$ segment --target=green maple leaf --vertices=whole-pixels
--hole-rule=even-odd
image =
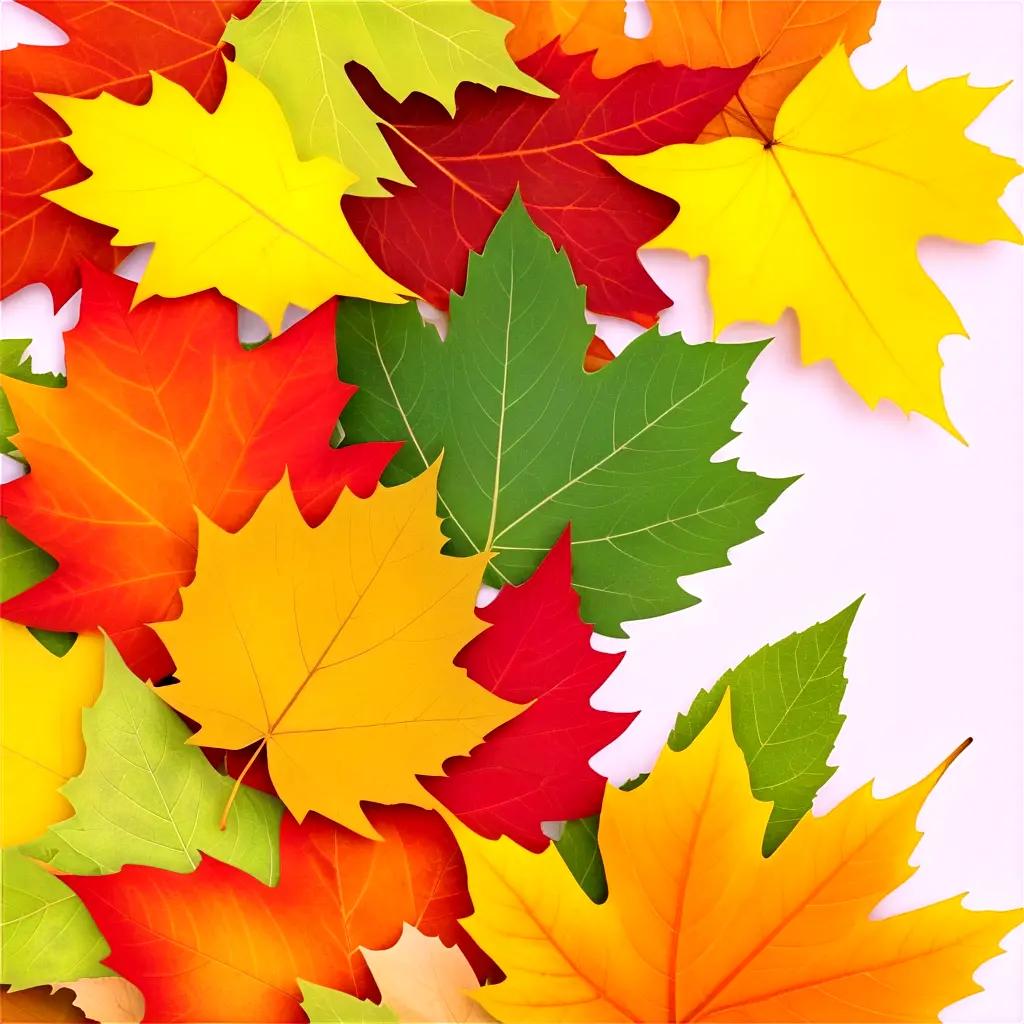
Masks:
[[[397,1024],[398,1018],[388,1007],[355,997],[346,993],[306,981],[300,978],[298,982],[303,998],[300,1005],[312,1024]]]
[[[445,452],[438,487],[450,554],[495,551],[485,579],[494,585],[525,580],[571,521],[574,583],[581,597],[581,615],[605,635],[623,636],[621,621],[659,615],[697,603],[678,584],[678,577],[726,564],[728,548],[759,533],[754,522],[792,481],[767,479],[739,470],[735,461],[712,462],[710,457],[731,439],[748,370],[763,345],[686,345],[678,334],[663,338],[653,329],[632,342],[621,356],[593,374],[583,371],[584,356],[594,330],[584,319],[584,292],[574,281],[567,259],[533,223],[516,196],[492,233],[482,256],[471,255],[465,297],[453,295],[447,341],[421,321],[415,306],[346,302],[339,308],[338,339],[340,376],[360,388],[341,416],[346,441],[405,440],[383,479],[392,484],[411,478]]]
[[[404,185],[409,183],[380,132],[376,115],[366,107],[345,71],[349,60],[365,66],[388,93],[402,101],[415,91],[434,97],[453,114],[455,87],[464,80],[492,87],[506,86],[545,97],[554,94],[518,69],[506,51],[504,39],[511,25],[473,5],[470,0],[339,0],[263,0],[245,20],[229,20],[223,39],[236,47],[236,60],[270,87],[289,121],[299,157],[330,156],[344,164],[359,180],[349,191],[361,196],[385,196],[389,194],[376,180],[383,177]]]
[[[811,807],[817,792],[836,770],[827,761],[845,717],[838,711],[846,688],[845,651],[848,635],[860,603],[859,599],[832,618],[761,649],[722,676],[711,690],[701,690],[686,713],[679,715],[667,742],[671,750],[680,751],[688,747],[713,717],[727,689],[732,689],[732,730],[748,765],[753,796],[774,803],[763,841],[763,855],[770,856]],[[608,896],[597,840],[597,816],[570,823],[556,846],[584,891],[598,903]]]
[[[0,983],[10,985],[12,992],[58,981],[107,976],[113,973],[100,962],[111,952],[84,905],[65,884],[16,850],[0,850]]]
[[[214,769],[198,747],[186,745],[191,734],[183,722],[154,692],[133,676],[108,640],[103,688],[94,706],[82,712],[86,755],[83,771],[60,789],[76,811],[73,817],[52,826],[43,836],[20,847],[24,852],[64,873],[82,875],[109,874],[129,863],[189,873],[198,866],[202,852],[250,874],[266,884],[276,885],[279,869],[278,837],[283,807],[277,799],[243,785],[231,808],[225,831],[218,824],[234,782]]]

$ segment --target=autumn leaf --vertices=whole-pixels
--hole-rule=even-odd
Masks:
[[[83,217],[116,227],[115,245],[156,244],[137,289],[135,303],[153,295],[180,297],[213,288],[261,316],[276,335],[289,303],[311,310],[337,294],[398,303],[398,286],[375,266],[353,235],[337,205],[342,194],[354,179],[346,167],[326,157],[299,161],[285,117],[270,91],[239,65],[228,62],[224,96],[212,115],[174,82],[154,74],[151,99],[141,107],[105,95],[89,101],[51,94],[40,96],[73,130],[66,143],[93,173],[86,181],[46,193],[46,198]]]
[[[398,941],[391,947],[380,950],[363,950],[364,956],[381,994],[380,1004],[299,980],[304,997],[303,1007],[311,1023],[366,1021],[435,1023],[488,1022],[494,1019],[466,994],[479,986],[472,968],[459,948],[445,946],[438,938],[425,935],[407,923]]]
[[[679,715],[666,743],[671,751],[684,751],[708,724],[729,691],[734,734],[748,766],[753,797],[773,803],[763,841],[762,854],[770,856],[809,810],[818,791],[836,770],[827,762],[845,718],[839,709],[846,690],[845,649],[849,632],[860,604],[859,599],[832,618],[762,648],[725,673],[710,690],[699,691],[687,713]],[[598,820],[595,816],[568,823],[556,846],[580,885],[598,903],[608,896],[598,840]],[[642,783],[647,776],[639,776],[622,788],[631,788]]]
[[[437,814],[408,806],[369,810],[378,840],[361,837],[312,814],[301,826],[287,816],[281,830],[282,881],[273,889],[208,857],[191,876],[132,866],[115,875],[66,879],[89,909],[112,947],[108,965],[138,986],[146,998],[147,1019],[162,1022],[306,1022],[296,976],[363,998],[380,998],[360,948],[377,949],[394,945],[405,921],[450,945],[456,941],[477,964],[483,960],[458,923],[470,910],[461,858],[449,831]]]
[[[733,100],[707,125],[700,142],[733,135],[754,138],[770,136],[780,106],[809,70],[839,42],[848,53],[867,39],[878,9],[878,0],[695,0],[649,3],[650,33],[639,39],[624,34],[624,6],[602,0],[475,0],[479,6],[516,24],[507,41],[513,58],[521,59],[559,35],[561,47],[569,54],[596,51],[592,67],[598,77],[614,77],[634,67],[656,61],[668,66],[683,64],[692,68],[741,66],[756,62]]]
[[[84,1011],[86,1018],[99,1024],[141,1024],[145,1013],[144,999],[138,989],[125,979],[115,976],[83,979],[64,983],[60,990],[72,992],[75,1007]]]
[[[10,993],[6,988],[0,988],[0,1019],[9,1024],[57,1024],[59,1022],[86,1022],[84,1014],[74,1006],[74,993],[64,989],[53,991],[47,986],[42,986]]]
[[[798,314],[804,363],[828,359],[872,408],[886,398],[907,412],[918,411],[955,434],[941,396],[939,344],[945,335],[965,332],[957,314],[918,262],[915,248],[920,238],[936,235],[978,244],[992,240],[1021,241],[1021,234],[996,202],[1009,181],[1021,171],[1017,163],[965,138],[963,132],[1000,90],[970,87],[964,79],[948,79],[922,90],[912,90],[905,72],[880,89],[868,90],[859,84],[842,49],[836,49],[803,80],[783,106],[770,144],[750,139],[727,139],[701,146],[669,146],[646,156],[609,158],[626,176],[678,199],[680,216],[648,245],[710,256],[709,289],[717,330],[735,320],[775,321],[788,306]]]
[[[593,333],[584,318],[584,292],[575,285],[567,260],[535,226],[516,197],[492,234],[483,256],[472,256],[465,295],[454,297],[446,342],[412,308],[349,302],[339,307],[338,336],[340,363],[359,388],[342,419],[348,441],[400,439],[406,442],[386,471],[385,482],[408,480],[445,450],[440,482],[440,508],[453,555],[493,550],[485,581],[496,586],[526,579],[572,520],[573,582],[581,598],[580,616],[605,635],[624,635],[621,622],[662,614],[696,603],[678,584],[679,576],[726,564],[728,548],[757,534],[754,522],[789,483],[738,471],[735,461],[709,461],[730,438],[748,371],[761,345],[686,345],[680,337],[646,332],[603,369],[586,374],[581,364]]]
[[[451,758],[445,765],[445,776],[423,780],[424,786],[472,829],[491,838],[504,834],[532,850],[541,850],[550,842],[541,829],[542,822],[582,817],[598,810],[606,780],[588,766],[591,758],[621,733],[633,716],[594,710],[590,699],[620,662],[622,655],[602,653],[591,648],[592,628],[579,619],[579,597],[572,588],[570,536],[567,530],[531,577],[520,587],[504,586],[494,601],[476,613],[491,626],[469,643],[455,660],[472,679],[503,699],[530,706],[495,731],[467,757]]]
[[[272,490],[248,524],[233,536],[202,519],[196,580],[185,592],[182,618],[156,627],[177,660],[181,682],[157,691],[169,704],[202,725],[192,742],[232,750],[258,744],[254,756],[266,747],[270,776],[285,805],[300,821],[313,809],[359,833],[374,835],[362,802],[435,804],[415,776],[440,774],[446,757],[466,753],[522,709],[474,684],[452,659],[484,626],[473,612],[487,553],[458,559],[439,554],[444,541],[435,512],[437,464],[409,482],[362,499],[343,493],[331,514],[314,530],[303,521],[285,480]]]
[[[73,810],[59,788],[81,769],[85,754],[81,723],[82,709],[92,703],[100,691],[103,674],[103,640],[97,635],[84,635],[63,658],[46,650],[24,627],[0,619],[0,712],[0,847],[15,846],[40,836],[49,826],[69,816]]]
[[[17,445],[29,461],[32,472],[2,487],[3,509],[12,526],[59,561],[59,568],[36,586],[3,602],[4,617],[52,630],[88,630],[100,626],[114,637],[135,671],[158,678],[173,670],[165,651],[137,627],[180,613],[179,589],[192,579],[197,541],[196,508],[226,529],[238,529],[288,466],[304,512],[313,522],[325,515],[343,486],[369,494],[395,445],[337,451],[328,445],[339,412],[354,389],[338,381],[331,304],[312,314],[271,343],[247,352],[238,344],[236,306],[210,293],[174,301],[153,300],[131,310],[132,284],[86,266],[80,325],[65,337],[68,387],[52,390],[4,377],[4,385],[18,424]]]
[[[0,987],[0,1019],[9,1024],[51,1024],[88,1021],[98,1024],[140,1024],[145,1013],[141,993],[130,983],[116,976],[107,976],[80,980],[58,985],[46,985],[11,993]]]
[[[358,196],[387,195],[378,178],[408,183],[381,134],[375,115],[363,102],[345,71],[350,60],[368,68],[381,87],[400,102],[414,92],[433,97],[452,114],[456,86],[466,80],[493,89],[504,86],[544,97],[552,94],[517,68],[505,51],[504,38],[510,26],[465,0],[449,0],[444,5],[417,0],[265,0],[243,20],[230,20],[223,38],[234,45],[237,62],[268,85],[280,103],[292,129],[299,157],[331,156],[353,172],[357,180],[348,191]]]
[[[398,104],[364,72],[352,71],[362,96],[384,126],[384,134],[405,174],[415,187],[395,185],[393,199],[346,197],[342,206],[360,242],[387,273],[434,305],[446,309],[450,292],[463,290],[469,253],[480,250],[517,188],[533,219],[568,255],[578,281],[588,289],[589,309],[650,325],[670,301],[641,267],[636,250],[667,227],[676,209],[669,200],[626,183],[599,153],[647,153],[672,143],[694,141],[708,121],[729,102],[748,68],[694,70],[647,65],[612,81],[594,78],[588,56],[568,57],[553,44],[521,64],[522,70],[560,95],[552,99],[467,84],[458,88],[454,118],[439,104],[419,95]]]
[[[209,110],[221,95],[224,79],[219,40],[228,17],[247,14],[255,0],[148,0],[144,3],[111,3],[106,0],[22,0],[22,5],[41,14],[68,35],[70,41],[61,47],[20,45],[3,53],[0,63],[0,94],[2,98],[2,141],[0,169],[4,182],[0,242],[3,297],[37,280],[47,286],[60,306],[79,288],[79,262],[86,258],[111,271],[122,256],[109,245],[113,231],[73,215],[43,198],[44,192],[80,181],[87,174],[63,141],[68,129],[60,117],[34,95],[39,92],[90,98],[104,91],[133,104],[149,99],[152,70],[183,86]]]
[[[191,732],[154,691],[134,677],[108,642],[103,667],[103,687],[94,705],[79,714],[74,706],[74,734],[79,752],[83,737],[86,745],[84,766],[80,753],[61,791],[62,812],[46,832],[20,849],[60,874],[112,874],[128,863],[190,873],[200,864],[200,850],[269,884],[276,884],[279,870],[278,835],[283,809],[279,801],[246,786],[239,786],[223,828],[219,827],[222,811],[233,790],[233,781],[216,770],[197,747],[185,745]],[[20,675],[7,677],[8,684],[27,697],[40,687],[24,669]],[[85,636],[72,651],[80,658],[93,649],[97,638]],[[21,741],[38,745],[41,730],[24,731]],[[57,683],[63,680],[51,669]]]
[[[14,848],[0,849],[0,984],[8,985],[13,992],[62,980],[108,976],[112,971],[101,962],[109,953],[109,947],[84,906],[65,883]]]
[[[45,387],[61,387],[65,384],[63,377],[56,374],[44,372],[37,373],[33,371],[31,359],[27,351],[30,341],[26,339],[2,339],[0,343],[0,375],[28,382]],[[10,439],[17,429],[15,420],[5,393],[0,388],[0,453],[8,454],[15,453],[16,449]]]
[[[472,993],[485,1009],[505,1021],[795,1021],[934,1020],[944,1006],[977,990],[971,976],[980,963],[999,953],[999,939],[1024,917],[1019,911],[977,912],[965,909],[957,898],[887,919],[872,919],[872,908],[913,873],[906,863],[920,836],[914,825],[921,804],[950,762],[904,792],[880,801],[865,786],[824,817],[804,817],[774,857],[764,858],[760,848],[770,810],[751,795],[744,756],[732,738],[728,697],[696,741],[682,753],[665,750],[646,783],[629,792],[608,787],[600,828],[600,844],[608,874],[609,898],[594,905],[575,883],[554,849],[532,855],[506,840],[486,841],[459,827],[475,912],[465,926],[501,965],[507,980]]]

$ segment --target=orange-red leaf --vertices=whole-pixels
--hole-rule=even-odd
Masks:
[[[770,134],[780,105],[811,68],[840,41],[848,51],[867,40],[879,0],[658,0],[648,4],[651,20],[650,33],[640,39],[625,36],[623,5],[605,0],[475,0],[480,7],[515,23],[506,43],[515,60],[528,56],[558,35],[563,49],[572,54],[595,51],[593,70],[598,77],[614,77],[631,68],[654,61],[670,66],[684,64],[694,68],[717,66],[738,67],[755,60],[755,66],[732,102],[706,127],[700,142],[727,136],[759,137]]]
[[[108,244],[114,231],[76,216],[42,198],[44,192],[79,182],[88,175],[62,140],[68,133],[65,123],[33,94],[40,92],[87,98],[106,91],[127,102],[144,103],[150,95],[152,69],[183,86],[211,109],[222,94],[224,76],[219,39],[230,16],[244,17],[255,5],[254,0],[131,0],[23,0],[23,4],[47,18],[67,34],[70,42],[59,47],[22,45],[2,55],[2,145],[0,163],[4,183],[0,237],[3,297],[34,281],[47,284],[59,306],[79,287],[78,262],[83,256],[111,269],[120,257]]]
[[[410,807],[376,808],[368,812],[383,840],[366,839],[312,814],[301,827],[287,815],[281,832],[281,881],[275,889],[208,857],[191,875],[131,866],[114,875],[63,879],[82,899],[113,950],[106,963],[140,988],[146,999],[146,1020],[161,1022],[305,1022],[297,978],[350,993],[359,998],[380,998],[359,946],[380,950],[396,943],[406,922],[450,945],[456,941],[482,971],[488,963],[457,922],[470,911],[463,863],[452,835],[438,814]]]
[[[188,585],[194,572],[197,536],[196,507],[225,530],[238,530],[288,467],[302,514],[311,522],[322,520],[345,485],[365,497],[396,447],[388,443],[332,449],[328,443],[341,409],[355,389],[337,380],[333,303],[328,303],[274,340],[247,352],[237,341],[237,307],[211,292],[176,300],[153,299],[131,311],[133,284],[86,266],[80,324],[66,338],[67,388],[49,389],[5,378],[4,385],[19,429],[14,438],[32,471],[2,488],[4,513],[16,529],[56,558],[59,568],[48,578],[4,604],[4,616],[32,626],[73,631],[101,627],[120,641],[130,665],[156,673],[155,659],[144,656],[156,639],[141,625],[180,615],[179,588]]]

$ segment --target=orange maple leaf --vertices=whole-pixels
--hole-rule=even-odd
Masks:
[[[130,665],[142,675],[164,675],[172,668],[149,633],[140,641],[140,626],[180,615],[179,588],[190,583],[195,566],[197,535],[196,507],[225,530],[238,530],[288,467],[300,510],[310,523],[324,518],[344,486],[368,496],[396,446],[388,443],[332,449],[329,442],[340,411],[355,389],[337,379],[334,302],[326,304],[279,337],[248,352],[238,342],[236,305],[210,292],[177,300],[152,299],[132,310],[133,283],[86,266],[80,325],[66,337],[67,388],[50,389],[4,377],[4,384],[19,430],[13,441],[29,461],[31,473],[3,486],[3,510],[13,526],[59,561],[50,577],[4,603],[3,616],[34,627],[77,631],[102,627],[117,641]]]
[[[733,738],[728,694],[713,720],[685,752],[664,751],[648,780],[630,792],[608,788],[599,826],[599,842],[608,878],[608,901],[594,905],[578,886],[555,850],[533,855],[507,840],[487,841],[456,824],[475,910],[466,929],[500,965],[507,980],[471,993],[493,1016],[504,1021],[598,1021],[843,1022],[936,1020],[940,1009],[976,990],[971,976],[980,963],[998,953],[1000,938],[1024,917],[1019,911],[974,912],[954,899],[881,920],[870,917],[878,902],[913,873],[906,863],[920,836],[913,826],[922,803],[953,758],[906,791],[878,801],[865,786],[824,817],[805,816],[772,858],[762,857],[762,840],[772,805],[752,797],[745,759]]]
[[[571,54],[597,50],[592,68],[598,77],[613,77],[641,64],[658,61],[668,66],[684,64],[692,68],[742,66],[753,60],[757,62],[733,101],[705,128],[699,142],[730,136],[770,138],[775,118],[783,101],[811,68],[840,41],[849,52],[867,39],[877,11],[878,0],[655,0],[648,4],[652,24],[648,36],[638,39],[625,36],[623,5],[605,0],[474,0],[479,6],[514,23],[506,44],[515,60],[530,55],[558,35],[562,49]]]

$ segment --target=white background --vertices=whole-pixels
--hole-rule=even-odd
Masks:
[[[796,319],[788,313],[778,325],[735,325],[722,336],[732,339],[776,337],[753,367],[737,439],[721,454],[768,476],[803,475],[761,519],[764,536],[732,550],[732,565],[684,581],[703,603],[689,610],[629,626],[630,641],[600,643],[630,653],[595,702],[610,709],[643,709],[630,731],[595,760],[595,766],[618,782],[650,766],[675,718],[697,692],[758,647],[831,616],[860,594],[866,595],[850,636],[844,725],[832,761],[840,767],[815,804],[818,814],[873,777],[879,794],[890,794],[922,777],[968,735],[976,740],[931,795],[919,823],[926,834],[914,856],[918,874],[879,908],[887,914],[964,892],[971,908],[1010,908],[1024,902],[1024,586],[1024,437],[1022,433],[1024,260],[1020,248],[1001,243],[976,248],[931,238],[918,248],[925,267],[955,305],[970,336],[945,339],[943,385],[951,418],[969,442],[967,448],[927,421],[885,404],[870,412],[828,365],[800,366]],[[867,87],[881,85],[907,65],[914,87],[969,73],[973,85],[1012,84],[971,127],[970,138],[1021,159],[1024,8],[1020,2],[883,0],[871,40],[854,54],[854,70]],[[704,262],[669,253],[649,253],[643,263],[676,304],[663,318],[662,330],[702,341],[711,331]],[[944,1012],[944,1021],[1021,1021],[1024,1017],[1024,930],[1005,943],[1011,952],[984,966],[975,977],[987,989]],[[2,304],[3,337],[32,337],[36,370],[62,368],[61,335],[77,318],[77,300],[55,315],[45,287],[29,286]],[[5,47],[20,41],[59,44],[62,35],[8,0],[3,0]],[[629,325],[602,319],[602,335],[617,349],[636,333]],[[1002,201],[1018,224],[1023,223],[1024,186],[1018,178]],[[630,27],[644,26],[644,10],[633,4]]]

